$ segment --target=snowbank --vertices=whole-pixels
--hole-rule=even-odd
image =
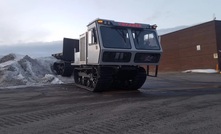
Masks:
[[[62,77],[58,76],[55,75],[51,67],[56,60],[54,57],[46,57],[33,59],[27,55],[25,56],[14,54],[10,54],[0,58],[0,86],[1,88],[17,86],[33,86],[37,85],[54,84],[60,84],[65,83],[67,78],[62,81]],[[69,78],[69,82],[73,82],[73,78]]]
[[[188,70],[182,72],[184,73],[217,73],[219,72],[214,69],[191,69],[193,70]]]

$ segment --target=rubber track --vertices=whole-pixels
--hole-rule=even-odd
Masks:
[[[75,83],[78,87],[86,89],[90,91],[97,92],[108,90],[111,88],[112,81],[113,77],[112,79],[113,69],[110,67],[100,67],[99,69],[98,67],[98,71],[97,82],[96,87],[94,89],[90,87],[85,86],[80,84]]]
[[[90,91],[92,91],[96,92],[109,90],[114,89],[119,89],[114,84],[113,79],[114,69],[110,67],[100,67],[102,68],[98,68],[98,74],[96,87],[94,89],[80,84],[75,83],[78,87],[86,89]],[[136,90],[142,87],[142,86],[145,82],[146,78],[146,73],[144,69],[145,68],[139,67],[141,68],[138,68],[136,76],[135,74],[134,82],[125,90]],[[124,89],[123,87],[122,89]]]
[[[138,70],[138,72],[134,80],[134,85],[133,83],[129,89],[134,90],[136,90],[142,87],[143,83],[144,84],[146,80],[146,73],[144,69],[140,67]]]

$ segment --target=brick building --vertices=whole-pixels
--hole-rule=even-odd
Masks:
[[[191,69],[216,69],[218,66],[220,70],[221,64],[221,21],[214,20],[209,22],[190,27],[174,32],[166,34],[161,36],[161,43],[163,48],[163,52],[161,62],[159,67],[159,71],[181,71]]]

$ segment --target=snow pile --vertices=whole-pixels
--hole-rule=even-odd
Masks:
[[[217,73],[219,72],[214,69],[191,69],[193,70],[188,70],[182,72],[184,73]]]
[[[10,54],[0,58],[0,87],[4,87],[21,86],[21,85],[26,86],[40,85],[49,84],[59,84],[63,83],[60,79],[63,77],[57,78],[60,76],[56,76],[53,71],[52,68],[53,63],[57,60],[56,59],[52,57],[47,57],[34,59],[28,56],[29,55],[23,56],[14,54]],[[73,79],[70,80],[73,82]]]

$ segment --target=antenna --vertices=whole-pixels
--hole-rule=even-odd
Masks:
[[[216,20],[216,17],[214,12],[213,16],[213,20]]]

